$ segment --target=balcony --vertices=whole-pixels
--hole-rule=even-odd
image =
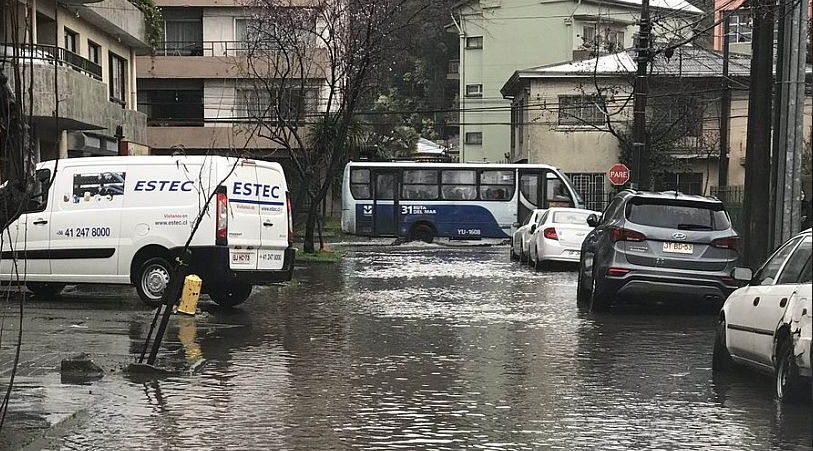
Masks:
[[[254,76],[246,61],[252,52],[261,56],[268,55],[269,62],[277,59],[273,48],[251,49],[245,41],[165,41],[159,45],[153,56],[141,56],[137,58],[137,73],[140,78],[169,79],[201,79],[246,78]],[[327,53],[325,49],[317,48],[308,51],[312,64],[304,78],[320,79],[325,78],[327,65]],[[284,69],[276,68],[271,64],[264,63],[255,67],[256,70],[268,66],[269,74],[282,73]],[[287,77],[295,77],[300,75],[292,71]]]
[[[42,128],[65,130],[106,130],[106,134],[113,136],[118,125],[123,126],[129,138],[137,142],[143,142],[146,125],[146,116],[134,110],[125,109],[120,105],[110,101],[108,86],[102,82],[102,70],[100,66],[76,54],[58,47],[42,45],[27,45],[16,48],[0,44],[0,52],[4,52],[7,56],[0,55],[0,66],[15,57],[28,67],[33,67],[30,76],[26,75],[24,82],[27,89],[30,84],[33,92],[33,104],[24,106],[24,111],[31,111],[34,124]],[[58,109],[55,102],[57,94],[59,99]],[[22,102],[27,102],[29,97],[25,96]],[[13,77],[8,81],[13,85],[14,81]]]
[[[127,0],[102,0],[96,3],[80,4],[67,4],[67,8],[83,20],[94,25],[103,31],[117,38],[124,44],[135,49],[138,54],[145,54],[149,53],[150,48],[146,34],[146,27],[144,13]]]
[[[0,44],[0,61],[16,59],[25,65],[32,64],[35,66],[42,65],[53,65],[69,67],[92,78],[102,81],[102,69],[100,65],[86,59],[75,53],[71,52],[66,49],[49,45],[27,44],[15,46],[7,46]]]

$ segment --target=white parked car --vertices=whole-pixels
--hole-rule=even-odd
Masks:
[[[713,353],[713,370],[718,371],[730,370],[734,363],[744,365],[769,374],[773,374],[775,378],[775,396],[781,400],[795,399],[804,387],[803,378],[808,378],[806,387],[810,388],[811,366],[811,319],[813,315],[811,304],[811,250],[812,234],[809,228],[783,244],[752,277],[750,269],[736,268],[733,275],[738,280],[748,281],[747,285],[735,291],[729,296],[720,312]]]
[[[525,224],[520,227],[513,233],[510,254],[512,260],[519,260],[523,262],[527,261],[528,258],[530,234],[532,226],[536,224],[541,216],[546,210],[542,209],[534,209]]]
[[[578,263],[580,259],[580,252],[583,240],[593,228],[587,224],[587,218],[592,214],[599,215],[601,214],[590,210],[571,208],[550,208],[540,217],[536,225],[532,227],[529,242],[529,263],[538,271],[546,261],[554,261]]]

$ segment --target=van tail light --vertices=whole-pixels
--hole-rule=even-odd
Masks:
[[[555,228],[545,228],[543,232],[543,236],[548,239],[553,240],[558,240],[558,236],[556,231]]]
[[[610,230],[610,237],[613,242],[623,241],[627,241],[640,242],[646,240],[646,236],[642,233],[628,229],[620,228],[615,227]]]
[[[739,251],[741,244],[741,240],[739,236],[733,236],[729,237],[721,238],[716,239],[711,242],[711,246],[716,248],[727,249],[731,249]]]
[[[228,201],[226,191],[221,191],[217,193],[216,204],[216,245],[228,245]]]
[[[293,244],[295,238],[293,222],[292,206],[291,199],[286,192],[288,220],[288,238],[289,246]]]
[[[612,268],[612,267],[608,269],[607,274],[609,276],[623,276],[629,273],[631,271],[627,269],[617,268]]]

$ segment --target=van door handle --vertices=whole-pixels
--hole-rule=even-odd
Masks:
[[[48,223],[48,221],[43,219],[39,219],[35,221],[34,220],[33,225],[44,225]]]
[[[273,223],[267,221],[263,223],[263,226],[268,227],[274,226],[273,225]]]
[[[760,297],[756,297],[753,302],[753,306],[757,307],[760,301]]]
[[[786,306],[788,299],[789,298],[782,298],[780,301],[779,305],[782,309],[783,308]]]

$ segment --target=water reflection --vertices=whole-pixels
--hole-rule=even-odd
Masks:
[[[110,448],[319,449],[707,449],[810,449],[811,439],[811,407],[784,407],[773,402],[768,381],[745,374],[730,380],[713,379],[709,363],[714,324],[713,316],[630,312],[596,316],[578,312],[574,299],[576,274],[568,271],[534,273],[509,262],[504,249],[451,249],[427,247],[418,249],[366,248],[350,253],[341,264],[298,268],[292,284],[261,288],[241,310],[221,310],[204,303],[207,314],[191,321],[174,322],[165,358],[187,363],[200,359],[205,362],[195,374],[144,384],[130,383],[63,444],[80,449]],[[130,324],[130,341],[138,341],[144,330]]]

